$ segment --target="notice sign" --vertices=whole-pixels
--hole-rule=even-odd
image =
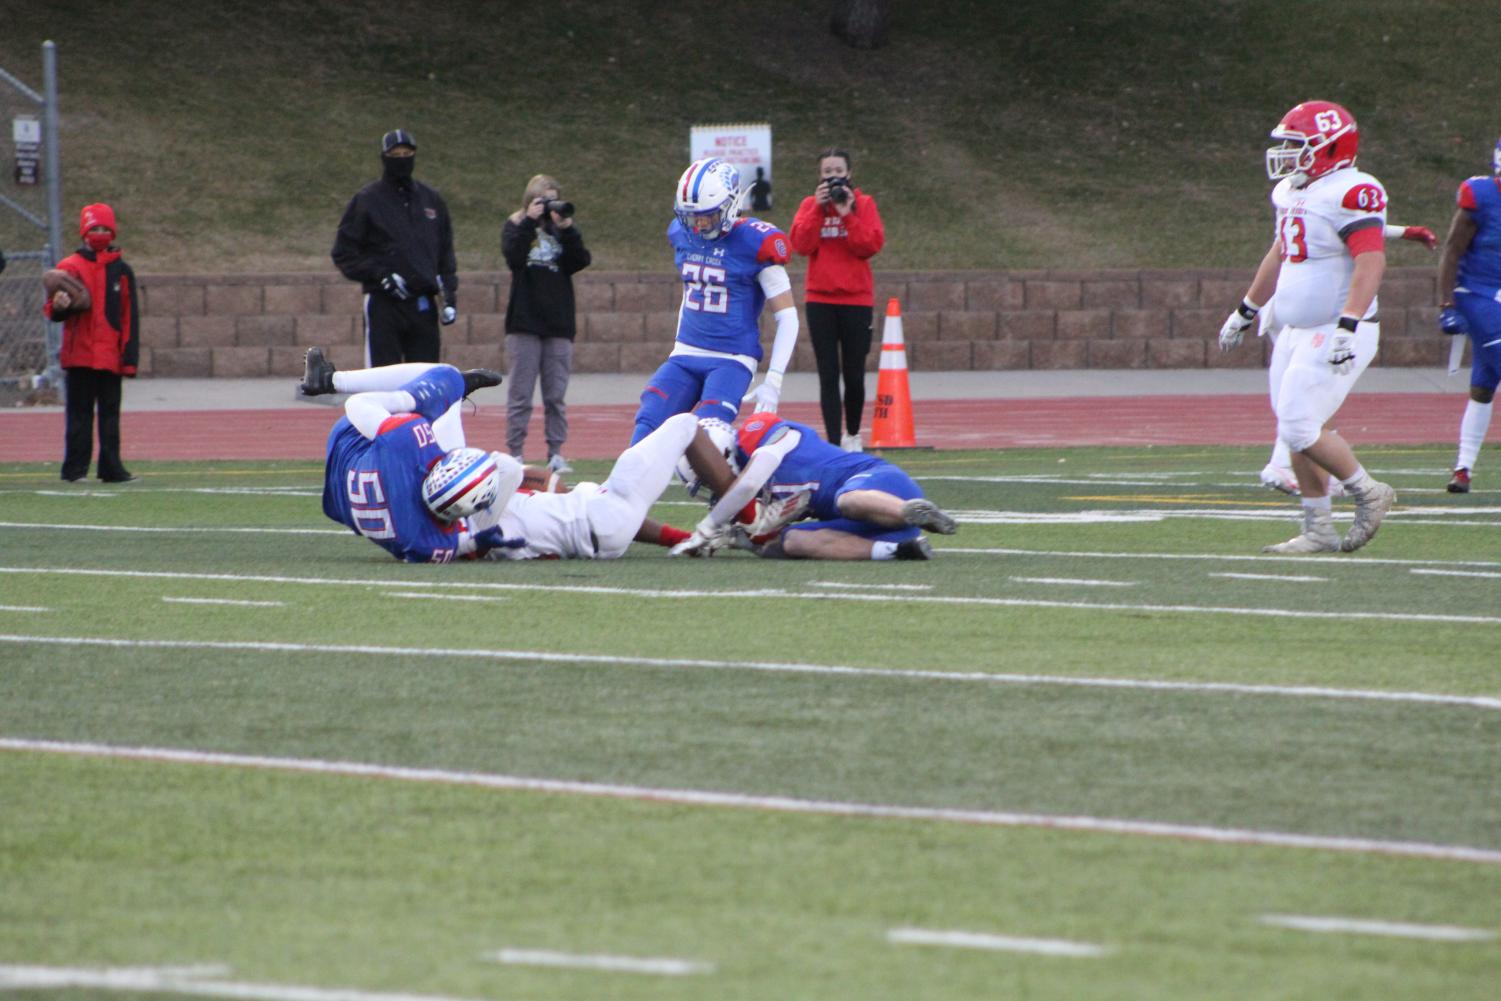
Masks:
[[[739,170],[743,187],[747,189],[746,207],[752,212],[769,210],[772,206],[772,137],[770,123],[695,124],[690,131],[690,161],[708,157],[719,157],[728,161]]]
[[[39,175],[41,140],[41,128],[39,120],[32,116],[18,116],[13,119],[13,138],[16,152],[14,178],[17,184],[34,185],[39,183]]]

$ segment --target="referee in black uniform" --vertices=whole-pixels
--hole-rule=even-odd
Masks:
[[[407,362],[439,362],[440,347],[439,326],[455,322],[457,278],[451,222],[445,202],[436,190],[412,178],[417,143],[409,132],[399,129],[386,133],[382,140],[383,177],[366,185],[351,199],[341,220],[330,256],[344,276],[363,285],[367,363],[371,367]]]

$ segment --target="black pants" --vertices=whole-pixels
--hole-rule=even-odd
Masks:
[[[827,440],[836,446],[842,441],[840,379],[844,378],[843,425],[849,434],[858,434],[865,400],[865,366],[872,339],[872,307],[806,302],[805,310],[818,370],[821,408]]]
[[[379,291],[366,295],[365,313],[366,323],[366,344],[370,368],[406,362],[438,363],[440,352],[439,322],[435,301],[430,295],[399,301]]]
[[[87,475],[93,448],[93,424],[96,406],[99,432],[98,477],[105,481],[119,481],[130,477],[120,458],[120,418],[123,377],[113,372],[84,368],[68,368],[65,373],[66,415],[65,450],[60,477],[65,480],[77,480]]]

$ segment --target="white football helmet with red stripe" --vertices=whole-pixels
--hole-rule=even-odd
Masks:
[[[422,498],[429,510],[440,520],[450,522],[488,508],[502,493],[508,480],[514,480],[507,493],[513,493],[520,475],[507,475],[520,470],[520,464],[512,457],[473,448],[459,448],[450,451],[430,469],[422,484]]]
[[[699,424],[719,454],[724,458],[732,473],[738,474],[740,469],[738,459],[735,429],[730,424],[718,418],[700,418]],[[677,464],[675,472],[678,478],[688,489],[690,496],[697,496],[703,485],[685,455]]]
[[[1269,135],[1278,143],[1266,150],[1266,168],[1269,179],[1292,177],[1296,188],[1334,170],[1353,165],[1357,155],[1359,134],[1355,120],[1348,110],[1336,103],[1325,101],[1307,101],[1296,106],[1286,113]]]
[[[680,178],[676,189],[675,213],[682,226],[690,232],[706,239],[715,239],[729,232],[738,218],[744,196],[738,170],[727,161],[717,157],[701,159],[690,165]]]

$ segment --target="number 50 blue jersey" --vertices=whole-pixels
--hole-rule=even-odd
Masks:
[[[756,276],[768,266],[785,264],[791,254],[787,236],[774,225],[750,217],[738,220],[728,234],[710,241],[690,232],[675,219],[666,232],[674,253],[676,267],[685,289],[680,309],[677,341],[704,350],[762,358],[758,321],[766,300]]]

